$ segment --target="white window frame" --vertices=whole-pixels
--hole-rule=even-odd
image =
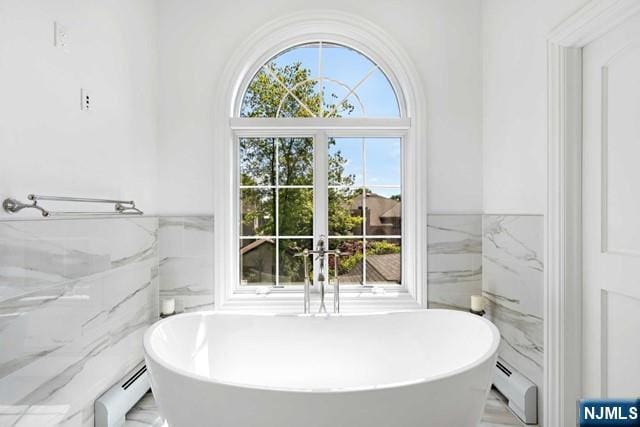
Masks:
[[[346,310],[353,309],[351,299],[358,299],[357,310],[361,311],[418,308],[426,308],[427,274],[426,138],[424,123],[424,98],[419,79],[406,55],[381,29],[359,17],[336,12],[319,11],[314,13],[294,14],[267,24],[253,35],[232,57],[220,82],[221,92],[225,94],[216,105],[217,165],[214,178],[218,184],[214,195],[215,239],[214,281],[216,309],[288,312],[300,312],[302,307],[301,292],[294,287],[286,292],[257,293],[238,289],[239,280],[238,143],[239,137],[279,137],[310,136],[315,138],[316,145],[326,143],[329,137],[351,136],[356,137],[401,137],[403,142],[402,219],[402,280],[406,287],[381,294],[373,293],[368,289],[358,289],[342,294],[342,307]],[[401,118],[239,118],[240,106],[244,92],[255,72],[273,56],[290,47],[319,40],[348,46],[371,58],[386,75],[395,91],[399,103]],[[315,222],[324,220],[324,215],[314,215],[314,230],[324,229],[326,225]],[[316,164],[316,175],[327,168],[326,164]],[[315,161],[327,161],[314,156]]]
[[[277,138],[282,137],[300,137],[313,138],[314,142],[314,219],[313,248],[317,245],[321,234],[328,236],[328,218],[324,213],[328,211],[328,191],[330,187],[327,182],[328,170],[327,146],[330,138],[350,137],[367,138],[399,138],[403,144],[410,126],[410,121],[402,119],[367,120],[362,123],[370,122],[372,126],[365,129],[352,129],[344,124],[340,129],[324,126],[321,119],[317,123],[321,128],[313,128],[314,123],[309,123],[307,129],[282,128],[280,123],[281,119],[261,119],[256,122],[252,119],[240,118],[231,121],[236,143],[235,154],[235,171],[236,181],[235,190],[237,195],[240,189],[239,180],[239,139],[249,137]],[[265,291],[264,285],[241,285],[239,276],[234,285],[233,293],[248,294],[255,294],[257,290]],[[378,289],[383,288],[392,291],[407,292],[406,282],[403,275],[401,284],[375,285]],[[368,289],[357,285],[350,285],[341,286],[341,292],[348,293],[364,293]],[[276,292],[301,292],[302,287],[298,285],[286,285],[285,287],[269,290]],[[239,225],[241,220],[238,203],[236,203],[234,222]],[[397,236],[381,236],[371,236],[374,240],[390,239],[397,239]],[[403,265],[411,260],[405,258],[406,253],[403,248],[401,253]],[[404,227],[404,200],[401,200],[402,206],[401,210]],[[293,236],[286,236],[290,238],[308,239],[307,237]],[[404,194],[402,181],[398,186]],[[240,251],[239,244],[234,250]],[[318,265],[313,269],[318,272]],[[361,237],[352,237],[359,240]],[[405,236],[402,232],[401,239]],[[402,172],[405,167],[401,166]],[[276,208],[276,218],[278,213]],[[325,230],[319,232],[315,230]],[[341,121],[346,119],[337,119]]]

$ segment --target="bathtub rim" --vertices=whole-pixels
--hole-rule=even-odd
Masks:
[[[196,380],[231,387],[263,391],[294,393],[345,393],[386,390],[434,382],[465,373],[485,363],[497,354],[501,340],[501,336],[496,326],[486,318],[459,310],[441,309],[410,309],[406,310],[383,311],[360,313],[313,313],[309,314],[285,313],[273,313],[242,311],[225,311],[207,310],[177,314],[157,321],[145,331],[143,339],[143,349],[144,355],[171,372]],[[253,317],[346,317],[384,316],[391,315],[423,312],[430,311],[450,312],[472,317],[488,326],[493,339],[489,350],[472,362],[442,374],[424,378],[388,383],[381,385],[369,385],[358,387],[315,388],[285,387],[274,387],[220,380],[207,376],[196,374],[167,362],[155,352],[151,344],[151,336],[157,328],[178,318],[183,318],[207,315],[208,316],[222,316],[231,315]]]

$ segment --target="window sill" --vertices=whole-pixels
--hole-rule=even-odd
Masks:
[[[225,311],[242,311],[288,313],[301,313],[303,309],[303,294],[290,292],[286,293],[278,292],[274,292],[266,294],[257,294],[237,293],[230,296],[220,306],[216,305],[216,310]],[[340,307],[342,313],[358,313],[401,310],[420,309],[420,305],[412,295],[405,291],[386,291],[382,293],[373,293],[368,291],[350,292],[341,293]],[[315,313],[318,309],[320,298],[318,294],[312,293],[311,298],[311,311]],[[325,297],[325,304],[330,313],[333,309],[333,295],[330,291]]]

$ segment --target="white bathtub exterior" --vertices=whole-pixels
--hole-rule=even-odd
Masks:
[[[170,427],[302,427],[418,427],[475,427],[479,421],[490,385],[500,337],[496,327],[485,319],[462,312],[443,310],[423,310],[381,314],[313,316],[234,314],[208,312],[183,314],[158,322],[146,332],[144,342],[146,362],[150,372],[153,392]]]

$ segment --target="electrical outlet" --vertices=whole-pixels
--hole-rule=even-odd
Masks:
[[[64,25],[59,22],[55,21],[54,24],[54,46],[66,50],[68,45],[68,33],[67,29]]]
[[[86,89],[81,89],[81,110],[84,111],[91,111],[91,97],[90,92]]]

